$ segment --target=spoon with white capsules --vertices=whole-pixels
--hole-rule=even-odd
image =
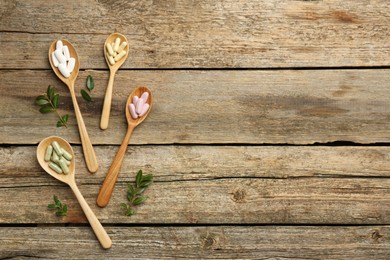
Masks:
[[[125,36],[119,33],[113,33],[109,35],[104,44],[104,56],[107,64],[110,70],[110,75],[105,95],[104,100],[101,118],[100,125],[100,129],[104,130],[108,128],[111,107],[112,95],[114,80],[116,72],[125,61],[128,55],[129,51],[129,47],[127,39]],[[112,45],[110,44],[115,43]]]
[[[73,70],[67,78],[59,71],[59,66],[55,66],[55,62],[53,59],[52,54],[56,49],[57,40],[52,42],[49,48],[49,52],[48,52],[50,64],[54,72],[59,79],[66,84],[70,92],[78,125],[79,133],[82,145],[85,161],[88,169],[91,173],[95,173],[98,169],[98,165],[95,153],[93,148],[80,111],[75,94],[74,87],[75,81],[78,75],[80,66],[79,58],[77,53],[75,49],[71,43],[66,40],[62,40],[63,46],[67,46],[69,50],[70,56],[75,59],[75,65]]]
[[[76,197],[96,236],[101,244],[103,248],[107,249],[111,247],[112,243],[110,238],[101,224],[85,200],[78,188],[75,181],[75,159],[73,150],[69,143],[65,140],[57,136],[51,136],[42,140],[39,144],[37,148],[37,158],[39,163],[44,170],[53,177],[58,180],[69,185]],[[73,159],[70,161],[69,170],[69,174],[60,174],[55,171],[49,167],[49,163],[45,161],[45,155],[47,147],[54,142],[55,141],[65,150],[69,153]]]
[[[132,133],[135,127],[142,123],[150,112],[152,107],[153,100],[151,92],[147,87],[138,87],[131,93],[127,100],[125,111],[126,111],[126,117],[128,125],[127,132],[116,155],[103,183],[98,195],[97,200],[97,205],[101,207],[105,207],[109,202],[118,177],[129,142]],[[132,104],[134,96],[140,97],[146,92],[148,97],[143,100],[147,106],[147,111],[142,114],[142,116],[135,118],[133,118],[130,112],[129,106]]]

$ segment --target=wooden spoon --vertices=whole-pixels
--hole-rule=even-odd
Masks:
[[[125,109],[128,126],[127,132],[116,155],[103,183],[97,198],[97,203],[99,207],[104,207],[108,204],[116,182],[119,173],[122,165],[124,156],[126,152],[131,135],[135,127],[144,121],[147,116],[150,112],[152,107],[153,100],[151,92],[147,87],[138,87],[132,92],[128,98]],[[149,97],[146,103],[150,104],[147,112],[141,118],[133,119],[129,111],[129,106],[132,102],[134,96],[136,95],[139,97],[145,92],[149,92]]]
[[[39,163],[44,170],[49,174],[58,180],[67,184],[68,184],[74,193],[82,208],[96,236],[101,244],[103,248],[107,249],[111,247],[112,241],[99,221],[85,200],[78,188],[75,181],[75,161],[73,149],[67,141],[57,136],[51,136],[46,138],[40,142],[37,148],[37,158]],[[46,162],[44,159],[47,147],[54,141],[57,141],[59,145],[71,154],[73,158],[69,166],[69,173],[65,175],[66,174],[59,174],[53,170],[48,166],[49,162]]]
[[[55,52],[56,44],[57,40],[54,40],[50,46],[48,54],[50,64],[54,72],[60,80],[66,84],[70,92],[73,104],[78,125],[79,132],[86,164],[89,171],[95,173],[98,169],[98,165],[95,153],[94,151],[82,117],[77,101],[74,90],[74,84],[78,74],[80,66],[79,58],[75,49],[70,42],[66,40],[62,40],[64,45],[68,46],[69,51],[71,57],[76,58],[75,67],[73,71],[67,79],[61,73],[58,68],[54,66],[51,55],[54,50]]]
[[[110,70],[110,75],[108,84],[106,90],[102,112],[100,124],[100,128],[103,130],[107,129],[109,121],[111,105],[112,97],[113,85],[116,72],[125,61],[128,55],[129,51],[129,45],[127,39],[125,36],[119,33],[113,33],[109,35],[104,44],[104,56],[107,64]],[[105,44],[115,42],[116,38],[120,38],[121,42],[127,42],[127,44],[125,48],[126,54],[119,60],[115,62],[112,66],[107,57],[108,52]]]

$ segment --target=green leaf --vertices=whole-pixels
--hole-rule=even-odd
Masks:
[[[52,209],[56,208],[56,205],[54,204],[50,204],[49,203],[48,208]]]
[[[126,203],[120,203],[121,208],[126,209],[126,211],[128,207]]]
[[[142,170],[139,170],[136,176],[136,187],[139,187],[141,183],[142,177]]]
[[[57,196],[55,195],[54,194],[53,198],[55,202],[55,203],[57,206],[60,202]]]
[[[153,176],[150,174],[148,175],[143,175],[142,178],[142,182],[147,181],[152,181],[153,180]]]
[[[54,111],[54,109],[49,105],[45,105],[43,106],[38,110],[42,113],[49,113]]]
[[[51,100],[54,107],[54,108],[58,108],[59,100],[59,94],[55,94],[52,99],[53,100]]]
[[[68,208],[66,204],[64,204],[63,209],[62,208],[63,212],[67,213]]]
[[[138,195],[142,194],[145,190],[147,188],[138,188],[136,191],[136,195]]]
[[[62,211],[57,211],[56,214],[58,216],[66,216],[67,213]]]
[[[141,182],[140,187],[141,188],[146,188],[152,184],[152,181],[147,181],[145,182]]]
[[[135,206],[136,205],[138,205],[142,203],[146,200],[146,197],[141,196],[139,197],[138,197],[134,200],[132,204]]]
[[[92,100],[89,94],[83,89],[81,89],[81,92],[80,90],[82,96],[86,101],[91,102]]]
[[[51,100],[52,100],[54,96],[55,92],[55,91],[54,87],[52,87],[49,85],[47,89],[47,95],[50,101]]]
[[[127,216],[131,216],[135,214],[134,208],[133,210],[131,207],[127,209],[127,213],[126,214]]]
[[[91,91],[94,89],[94,81],[91,75],[88,75],[87,78],[86,85],[88,90]]]
[[[62,116],[62,121],[65,123],[69,122],[68,121],[68,116],[69,118],[68,114],[64,114],[66,115]]]
[[[38,96],[35,100],[35,104],[41,106],[49,103],[49,102],[46,97],[47,96],[42,95]]]

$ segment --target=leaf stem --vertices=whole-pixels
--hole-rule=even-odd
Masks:
[[[64,122],[61,116],[58,112],[57,109],[52,102],[48,97],[46,94],[45,94],[49,103],[52,107],[57,115],[60,119],[60,120],[65,127],[67,128],[67,126],[66,122]]]

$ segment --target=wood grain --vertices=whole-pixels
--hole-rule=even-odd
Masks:
[[[25,258],[52,258],[61,259],[66,258],[77,259],[82,258],[105,259],[109,258],[122,259],[151,259],[172,258],[205,259],[299,259],[388,259],[390,252],[390,226],[333,227],[325,226],[320,227],[302,226],[255,226],[251,227],[241,226],[195,227],[124,227],[106,227],[113,240],[113,247],[107,251],[102,250],[94,239],[92,232],[88,228],[78,227],[50,227],[28,228],[4,227],[0,233],[0,258],[4,259]]]
[[[103,55],[103,45],[106,37],[116,30],[127,36],[130,48],[129,58],[124,64],[123,68],[243,68],[373,66],[390,66],[390,51],[388,43],[390,35],[389,22],[390,7],[387,0],[377,0],[372,4],[362,1],[349,0],[339,1],[326,0],[322,1],[299,1],[267,0],[257,1],[231,0],[220,2],[182,0],[161,2],[148,0],[131,2],[125,0],[112,2],[108,1],[68,1],[66,6],[56,1],[1,1],[0,9],[0,68],[49,69],[46,53],[51,41],[58,38],[66,38],[75,44],[80,55],[82,69],[96,69],[107,68]]]
[[[101,160],[101,169],[94,175],[89,174],[83,164],[80,146],[74,146],[76,162],[76,181],[80,190],[96,215],[102,223],[195,224],[326,224],[381,224],[390,222],[390,198],[388,197],[390,186],[388,159],[390,153],[388,147],[297,147],[183,146],[152,146],[130,147],[125,157],[121,172],[109,206],[101,210],[95,203],[96,198],[107,171],[118,148],[105,146],[96,148],[97,155]],[[39,166],[35,158],[35,147],[12,147],[1,149],[0,224],[78,223],[87,222],[70,189],[46,174]],[[137,209],[138,213],[130,218],[125,216],[119,204],[126,201],[126,183],[134,181],[135,175],[139,168],[154,175],[155,182],[145,194],[149,198],[146,203]],[[47,209],[54,193],[70,207],[68,216],[60,219]]]
[[[258,144],[286,143],[293,144],[305,144],[347,141],[362,143],[374,143],[389,142],[390,98],[388,94],[390,87],[390,74],[388,69],[375,70],[326,70],[314,71],[310,70],[252,71],[195,71],[191,70],[159,71],[119,71],[116,80],[113,98],[110,123],[111,128],[103,132],[98,128],[104,93],[109,74],[108,72],[91,70],[81,72],[75,86],[80,106],[92,144],[120,144],[126,132],[125,105],[128,96],[136,86],[149,86],[154,96],[153,110],[145,121],[134,132],[129,143],[135,144],[210,143],[229,144],[233,143]],[[59,81],[51,71],[5,70],[1,72],[0,123],[0,144],[36,144],[42,139],[54,133],[63,137],[72,143],[80,143],[70,98],[65,86]],[[54,85],[60,94],[60,113],[70,113],[69,128],[59,129],[55,127],[56,118],[55,114],[43,115],[38,112],[38,107],[33,104],[35,97],[46,90],[48,84]],[[92,94],[94,102],[88,103],[81,99],[79,92],[85,85],[87,75],[92,75],[95,81],[95,88]]]

